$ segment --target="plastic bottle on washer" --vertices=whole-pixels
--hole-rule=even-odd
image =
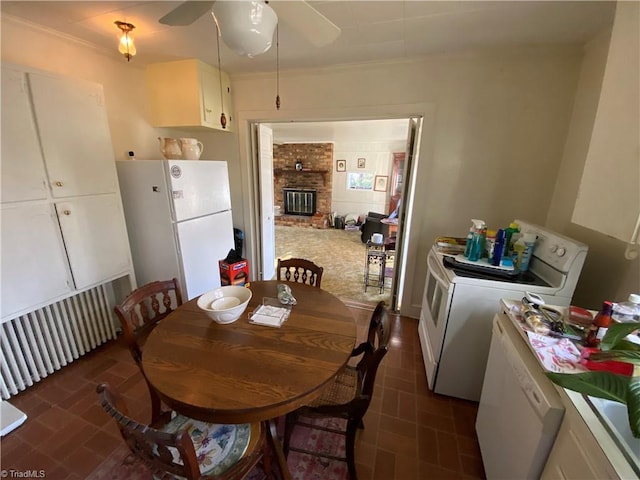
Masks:
[[[490,263],[495,266],[500,266],[503,255],[504,250],[506,241],[506,233],[504,229],[499,229],[496,233],[495,243],[493,256]]]
[[[517,234],[520,230],[519,224],[516,222],[511,222],[508,228],[505,229],[506,234],[505,245],[503,252],[503,257],[507,256],[511,256],[513,244],[515,240],[513,237],[515,233],[517,237]]]
[[[485,252],[488,262],[490,263],[492,262],[495,248],[496,236],[497,231],[493,230],[487,230],[486,234],[485,247]]]
[[[613,306],[612,302],[608,301],[605,301],[600,311],[596,316],[590,328],[586,337],[585,342],[589,347],[598,347],[611,322],[611,317]]]
[[[472,238],[471,243],[471,247],[469,251],[468,259],[471,261],[477,261],[482,256],[486,231],[486,223],[482,220],[473,219],[472,221],[474,225]]]
[[[514,251],[518,252],[518,261],[517,263],[521,272],[527,271],[529,266],[530,261],[534,248],[537,237],[534,233],[526,232],[518,239],[514,245]]]
[[[473,239],[474,225],[472,224],[467,235],[466,240],[464,255],[464,257],[468,258],[471,250],[472,241]]]
[[[617,322],[621,323],[630,322],[640,322],[640,294],[630,294],[627,302],[615,303],[613,305],[612,319]]]

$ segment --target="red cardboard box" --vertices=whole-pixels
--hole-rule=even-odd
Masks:
[[[248,260],[244,259],[233,263],[228,263],[224,260],[219,260],[219,269],[221,282],[221,286],[230,285],[244,286],[249,280]]]

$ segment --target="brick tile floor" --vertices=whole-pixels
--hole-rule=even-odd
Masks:
[[[474,426],[478,404],[434,394],[428,390],[420,350],[416,320],[392,315],[392,334],[389,352],[382,363],[377,376],[375,394],[365,419],[365,429],[357,433],[356,460],[360,480],[406,480],[428,478],[485,478]],[[151,418],[147,388],[129,353],[120,341],[111,341],[12,398],[10,402],[29,416],[27,422],[1,440],[1,468],[5,470],[44,470],[47,478],[76,480],[90,477],[110,455],[122,455],[123,442],[114,423],[97,404],[96,384],[106,381],[116,387],[130,407],[132,416],[144,421]],[[358,324],[359,339],[365,337],[371,311],[354,304],[351,309]]]

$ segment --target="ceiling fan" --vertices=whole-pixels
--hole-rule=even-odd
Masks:
[[[279,19],[290,27],[316,47],[327,45],[336,40],[342,30],[304,0],[266,2],[262,0],[251,1],[245,0],[223,0],[209,1],[187,0],[159,20],[161,24],[173,26],[186,26],[191,24],[203,15],[212,12],[224,43],[239,54],[251,57],[264,53],[270,48],[274,31]]]

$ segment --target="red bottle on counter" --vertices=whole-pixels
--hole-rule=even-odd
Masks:
[[[601,340],[602,335],[599,335],[599,331],[603,328],[608,328],[611,322],[611,317],[613,306],[612,302],[606,300],[603,304],[602,308],[595,318],[592,325],[590,327],[585,341],[588,347],[597,347]]]

